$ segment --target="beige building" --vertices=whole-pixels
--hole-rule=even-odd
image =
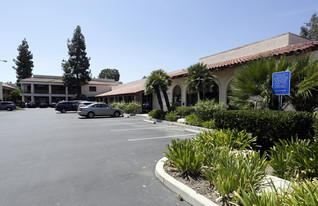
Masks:
[[[0,82],[0,101],[5,101],[10,100],[10,92],[17,89],[16,87],[12,86],[9,85],[4,83]]]
[[[76,91],[74,87],[66,87],[63,82],[61,76],[36,75],[33,75],[33,77],[20,80],[21,86],[21,91],[22,101],[27,102],[45,102],[49,104],[53,102],[58,102],[62,100],[70,100],[74,96]],[[88,84],[81,87],[81,93],[88,98],[93,98],[97,95],[111,90],[111,87],[117,85],[121,84],[123,83],[108,79],[92,79]]]
[[[204,96],[210,99],[216,99],[217,101],[227,103],[227,99],[228,95],[230,82],[235,77],[235,72],[239,70],[244,63],[264,57],[268,57],[272,56],[277,57],[284,55],[288,58],[306,53],[310,53],[318,58],[318,41],[311,41],[307,39],[291,33],[286,33],[281,35],[270,38],[246,45],[226,51],[208,56],[200,58],[198,62],[206,64],[208,69],[216,76],[215,83],[211,85],[211,89]],[[190,94],[188,91],[188,87],[186,83],[187,73],[187,69],[182,69],[168,74],[172,77],[172,84],[167,92],[170,100],[170,104],[186,106],[194,105],[197,101],[197,94]],[[152,95],[152,109],[159,109],[159,106],[156,95]],[[122,91],[119,95],[125,96],[125,87],[127,90],[130,84],[128,83],[120,86]],[[104,93],[102,95],[106,97],[110,94],[116,99],[116,93]],[[138,93],[143,93],[143,90],[139,89]],[[164,99],[163,101],[164,107],[166,108]]]

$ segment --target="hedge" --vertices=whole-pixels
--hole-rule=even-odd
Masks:
[[[247,132],[251,133],[255,136],[257,136],[257,144],[262,147],[262,150],[268,150],[273,144],[273,143],[278,141],[278,139],[291,139],[291,137],[296,137],[297,135],[299,139],[304,139],[313,138],[314,134],[313,125],[314,121],[314,117],[312,113],[305,112],[287,111],[258,110],[257,110],[231,110],[227,111],[219,111],[214,113],[215,127],[222,129],[233,129],[244,130]]]

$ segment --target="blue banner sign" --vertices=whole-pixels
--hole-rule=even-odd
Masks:
[[[278,95],[289,95],[290,93],[290,71],[285,71],[287,72],[279,72],[273,73],[272,80],[272,82],[273,94]]]

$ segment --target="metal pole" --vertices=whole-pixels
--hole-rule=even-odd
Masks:
[[[279,111],[282,111],[282,95],[278,95],[279,101]]]

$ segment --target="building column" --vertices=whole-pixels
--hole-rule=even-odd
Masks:
[[[34,91],[34,84],[31,84],[31,102],[35,102]]]
[[[0,82],[0,101],[3,101],[3,89],[2,82]]]

